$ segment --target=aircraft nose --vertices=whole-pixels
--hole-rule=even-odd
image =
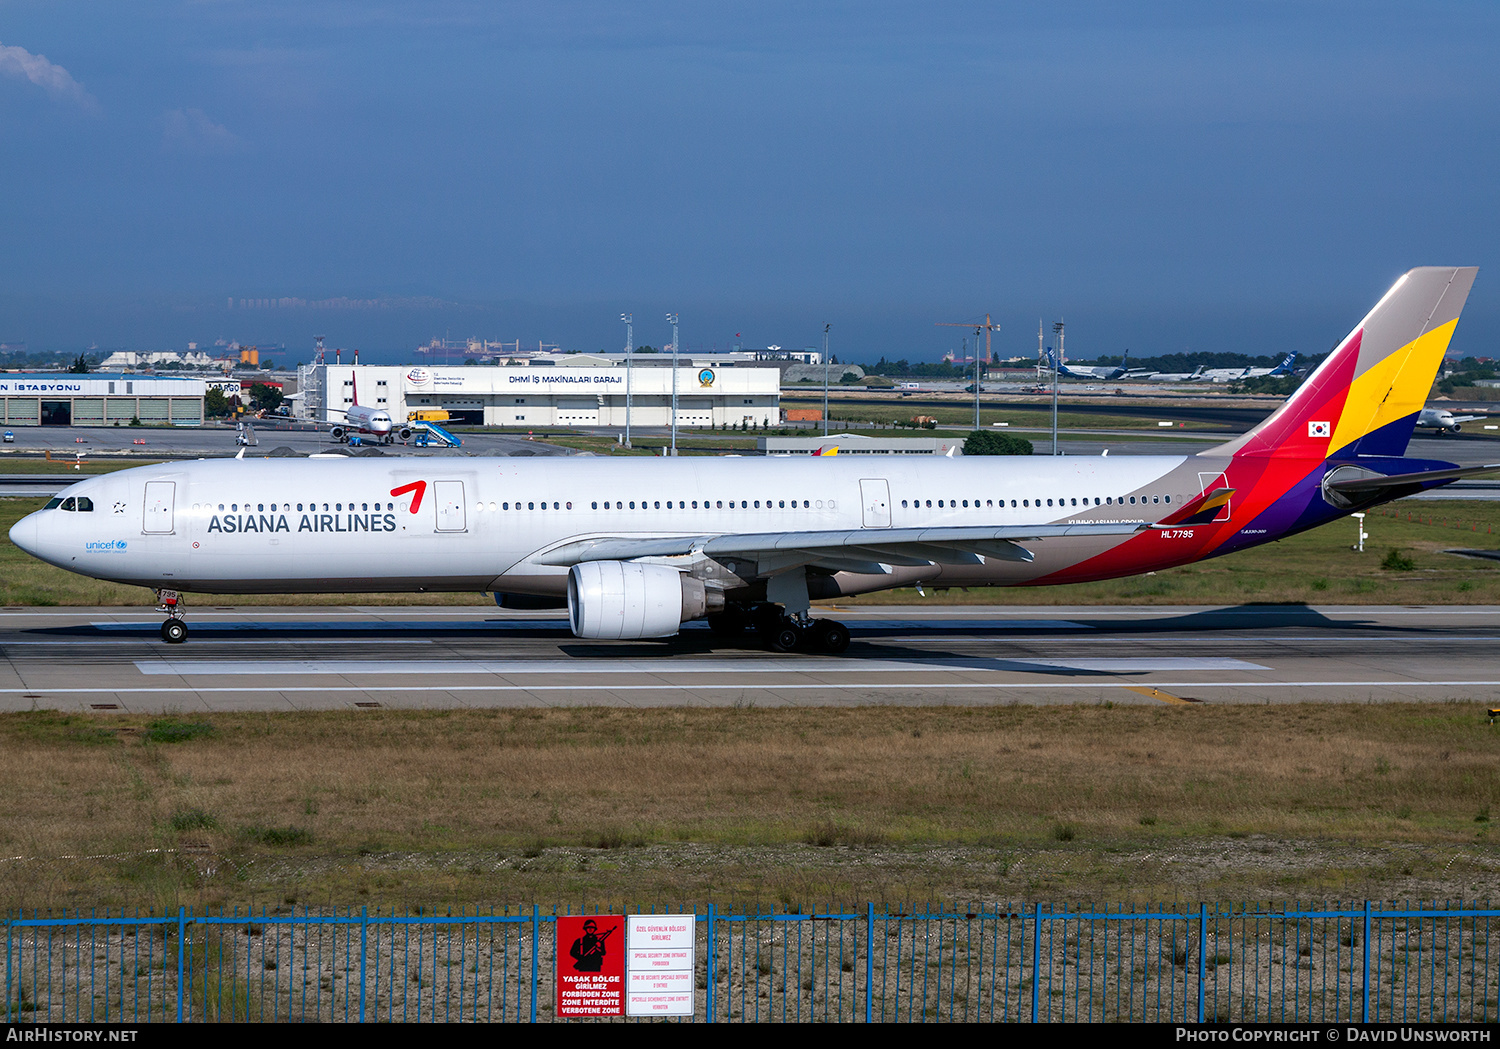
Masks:
[[[32,556],[37,556],[38,538],[38,530],[37,513],[31,513],[19,521],[9,530],[9,538],[14,545]]]

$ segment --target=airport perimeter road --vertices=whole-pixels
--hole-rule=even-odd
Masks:
[[[572,638],[561,616],[480,608],[365,608],[263,607],[188,609],[192,635],[185,645],[166,645],[158,639],[159,615],[138,609],[12,610],[0,613],[0,709],[128,712],[599,705],[658,706],[1082,703],[1180,704],[1456,700],[1494,705],[1500,698],[1500,607],[1016,608],[928,606],[820,610],[849,624],[854,640],[845,656],[775,655],[759,648],[752,637],[727,642],[697,624],[669,640],[601,642]]]

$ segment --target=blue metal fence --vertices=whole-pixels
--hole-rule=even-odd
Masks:
[[[1462,905],[1378,906],[1357,906],[1144,908],[981,908],[805,914],[724,913],[711,906],[698,915],[696,1020],[712,1022],[854,1021],[877,1022],[1260,1021],[1495,1022],[1500,949],[1492,962],[1489,939],[1500,910]],[[433,916],[367,913],[74,914],[17,916],[5,922],[4,1018],[13,1022],[256,1021],[389,1022],[552,1021],[556,917],[534,908],[521,912]]]

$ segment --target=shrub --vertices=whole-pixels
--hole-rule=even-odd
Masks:
[[[211,725],[204,723],[188,723],[172,719],[160,719],[150,722],[144,736],[145,740],[156,743],[180,743],[211,735],[215,731]]]
[[[179,832],[194,830],[206,830],[216,828],[219,821],[211,814],[197,808],[178,811],[170,817],[169,824],[172,830]]]
[[[964,455],[1033,455],[1033,446],[1030,441],[1010,434],[1004,434],[981,430],[975,430],[966,438],[963,448]]]
[[[1390,549],[1381,564],[1381,568],[1385,570],[1400,571],[1411,571],[1415,568],[1414,560],[1397,549]]]

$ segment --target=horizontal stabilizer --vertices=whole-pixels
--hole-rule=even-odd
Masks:
[[[1384,489],[1414,486],[1424,486],[1431,483],[1448,481],[1500,471],[1500,463],[1482,466],[1426,471],[1392,475],[1369,474],[1346,478],[1338,476],[1346,467],[1340,467],[1331,472],[1324,484],[1325,488],[1347,495],[1356,494],[1367,491],[1373,493]]]

